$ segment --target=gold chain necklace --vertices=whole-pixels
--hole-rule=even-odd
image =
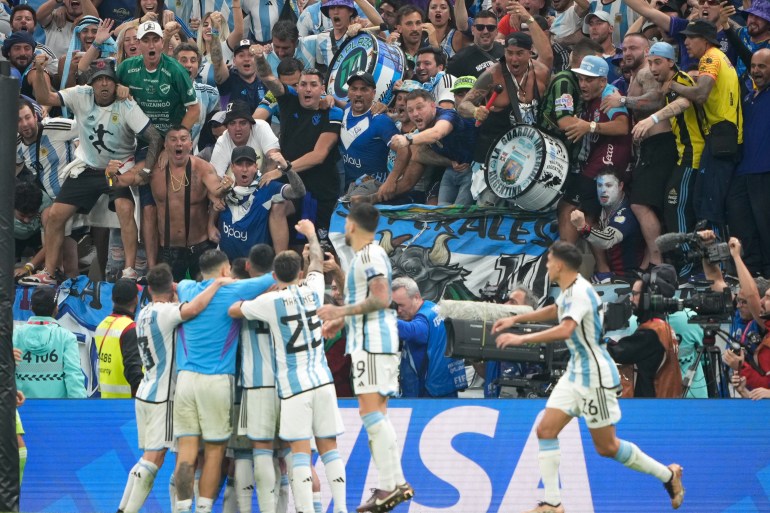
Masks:
[[[183,178],[176,179],[173,174],[174,173],[169,173],[171,181],[171,185],[173,192],[177,192],[181,190],[184,186],[185,187],[189,186],[189,180],[186,173],[183,176]]]

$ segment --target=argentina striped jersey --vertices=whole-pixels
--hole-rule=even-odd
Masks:
[[[137,390],[136,398],[146,402],[155,403],[160,403],[172,400],[176,378],[175,357],[175,333],[176,329],[182,321],[179,303],[154,302],[144,306],[136,318],[136,332],[138,347],[144,370],[144,376]]]

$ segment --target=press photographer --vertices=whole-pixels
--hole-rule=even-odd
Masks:
[[[675,332],[666,320],[666,312],[650,308],[661,302],[656,300],[659,296],[668,299],[673,298],[677,287],[677,273],[673,266],[666,264],[654,266],[650,273],[635,281],[632,288],[631,299],[639,324],[637,330],[631,335],[621,338],[617,343],[608,345],[608,350],[613,359],[620,365],[624,397],[660,397],[667,398],[682,397],[682,377],[678,357],[679,343]]]

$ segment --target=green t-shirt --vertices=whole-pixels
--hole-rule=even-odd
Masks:
[[[131,94],[155,127],[164,135],[174,125],[180,124],[185,115],[187,107],[196,103],[197,99],[192,82],[187,71],[174,59],[164,54],[161,58],[157,69],[151,72],[145,68],[142,55],[127,59],[118,66],[117,73],[119,82],[129,88]]]
[[[581,146],[572,144],[568,141],[559,127],[558,122],[561,118],[571,116],[578,117],[583,109],[583,102],[580,96],[580,90],[576,75],[571,70],[560,72],[553,76],[546,92],[542,100],[541,107],[537,124],[539,128],[552,135],[561,139],[565,144],[571,156],[571,161],[575,162]]]

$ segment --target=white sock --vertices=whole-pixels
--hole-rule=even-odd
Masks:
[[[177,504],[176,489],[174,475],[172,471],[169,481],[169,496],[171,504],[171,513],[177,513]]]
[[[334,503],[334,513],[347,512],[346,495],[346,471],[344,463],[339,454],[338,450],[333,449],[320,456],[324,464],[326,477],[330,487]]]
[[[310,455],[305,453],[292,453],[292,475],[290,479],[292,491],[297,513],[311,513],[314,511],[312,497],[312,475],[310,467]]]
[[[314,510],[313,508],[314,513],[323,513],[322,499],[322,495],[321,492],[313,492],[312,494],[313,506]]]
[[[222,509],[223,513],[238,513],[238,506],[236,493],[235,491],[234,480],[227,476],[224,488],[223,505]]]
[[[257,495],[260,513],[275,513],[276,501],[275,491],[276,483],[276,475],[273,463],[273,451],[268,449],[253,449],[252,453],[253,457],[253,477],[256,483]]]
[[[130,471],[129,470],[126,486],[125,486],[123,495],[119,504],[118,511],[125,511],[125,509],[136,479],[135,473],[138,469],[139,465],[138,461]]]
[[[139,511],[143,505],[153,486],[155,477],[159,468],[153,463],[142,458],[137,464],[135,471],[131,472],[135,474],[135,478],[131,492],[123,511],[126,513],[134,513]]]
[[[397,441],[397,436],[393,425],[390,420],[389,416],[385,416],[386,427],[389,431],[393,441],[393,448],[391,454],[391,469],[393,473],[394,480],[396,485],[402,485],[406,483],[402,467],[401,456]]]
[[[392,467],[393,462],[392,453],[395,449],[395,445],[396,441],[392,430],[388,428],[386,419],[382,413],[378,411],[364,415],[362,419],[369,438],[370,451],[379,475],[379,487],[381,490],[390,491],[394,490],[396,486],[394,473]]]
[[[196,513],[211,513],[213,508],[213,499],[209,498],[202,497],[198,497],[196,505]]]
[[[541,476],[544,488],[544,501],[554,506],[561,504],[559,481],[560,448],[558,439],[539,439],[539,448],[538,459]]]
[[[176,503],[176,513],[192,513],[192,499],[187,499],[185,500],[178,500]]]
[[[644,453],[633,443],[621,440],[618,452],[613,458],[627,467],[636,471],[648,474],[654,476],[664,483],[668,482],[672,478],[672,473],[670,469]]]
[[[290,486],[290,482],[288,474],[280,474],[280,478],[278,481],[278,495],[276,499],[276,513],[287,513],[288,509],[289,496]]]
[[[237,499],[237,509],[239,513],[252,513],[252,499],[254,492],[254,473],[252,465],[251,455],[249,451],[236,451],[234,465],[234,487]]]

